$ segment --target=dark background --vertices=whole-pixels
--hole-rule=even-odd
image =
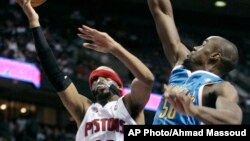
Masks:
[[[76,36],[77,28],[83,24],[87,25],[108,33],[116,40],[132,53],[142,60],[152,71],[155,75],[156,80],[152,92],[162,94],[162,84],[166,82],[171,69],[163,53],[162,47],[155,29],[155,25],[145,0],[61,0],[59,1],[49,0],[45,3],[36,9],[40,16],[40,21],[45,32],[47,38],[61,67],[65,72],[69,74],[75,83],[80,93],[92,99],[88,86],[88,75],[91,70],[100,65],[107,65],[115,69],[120,75],[126,87],[129,87],[133,77],[129,72],[117,59],[110,55],[98,53],[81,47],[82,41]],[[235,86],[239,94],[240,98],[239,104],[244,112],[244,117],[243,124],[250,124],[250,105],[250,87],[249,83],[250,51],[250,0],[227,0],[227,7],[221,8],[214,7],[214,0],[173,0],[173,7],[176,24],[182,41],[190,50],[193,46],[201,44],[204,39],[211,35],[217,35],[225,37],[236,44],[239,50],[240,58],[239,64],[236,69],[225,78]],[[44,134],[46,140],[58,140],[62,139],[69,140],[73,139],[76,131],[76,125],[63,106],[59,99],[43,72],[42,79],[42,85],[40,89],[36,89],[33,85],[19,81],[0,78],[0,105],[7,104],[7,110],[0,110],[1,123],[0,126],[0,131],[4,131],[4,138],[20,140],[26,140],[30,138],[34,140],[39,140],[37,137],[38,133]],[[27,51],[27,44],[32,42],[32,38],[27,19],[20,8],[17,4],[12,4],[11,0],[0,0],[0,56],[32,63],[41,68],[35,52]],[[152,111],[145,111],[147,124],[151,124],[154,114]],[[19,112],[22,107],[27,107],[27,112],[23,114]],[[20,128],[20,121],[26,121],[24,128]],[[13,49],[10,44],[16,44],[17,50]],[[22,55],[17,55],[19,50]],[[33,132],[29,131],[34,126]]]

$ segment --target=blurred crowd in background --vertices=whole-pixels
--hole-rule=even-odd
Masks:
[[[77,28],[83,24],[96,28],[109,34],[126,48],[142,60],[151,70],[154,74],[156,79],[154,85],[153,92],[161,94],[163,84],[167,80],[171,70],[163,53],[155,28],[152,18],[145,4],[133,4],[124,2],[122,11],[117,7],[115,8],[102,1],[95,0],[84,5],[85,1],[74,4],[74,1],[59,5],[56,1],[48,1],[42,6],[37,8],[37,11],[40,15],[40,20],[47,39],[57,59],[58,63],[64,72],[70,75],[76,81],[82,82],[88,89],[88,74],[95,68],[100,65],[108,65],[115,69],[121,76],[125,86],[128,87],[132,79],[132,75],[128,71],[122,64],[112,56],[95,52],[82,47],[83,41],[76,36]],[[216,33],[220,34],[233,42],[238,46],[240,55],[240,61],[238,67],[225,79],[232,82],[236,87],[240,95],[240,105],[243,109],[245,118],[244,123],[249,124],[250,110],[249,112],[250,102],[250,91],[249,87],[250,73],[250,37],[247,32],[250,30],[238,29],[217,29],[213,27],[200,26],[184,23],[177,19],[178,28],[180,32],[182,41],[191,49],[194,46],[201,44],[204,39],[211,34]],[[29,62],[34,64],[41,69],[39,61],[37,57],[32,37],[27,20],[22,11],[15,2],[15,0],[0,0],[0,56],[24,62]],[[73,141],[77,126],[70,121],[68,125],[46,124],[38,120],[37,114],[27,114],[10,117],[0,110],[0,140],[21,141]],[[44,80],[40,89],[49,91],[52,89],[43,73],[42,78]],[[82,92],[83,88],[81,86],[77,88]],[[1,100],[1,92],[0,95],[0,105],[3,104]],[[11,102],[11,99],[6,100]]]

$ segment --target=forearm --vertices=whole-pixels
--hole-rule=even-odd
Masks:
[[[114,50],[111,53],[116,57],[131,71],[134,76],[143,82],[151,85],[153,83],[154,79],[154,77],[150,70],[136,57],[129,52],[125,49],[119,44],[117,43],[116,45],[121,47],[118,47]]]
[[[40,27],[40,23],[39,20],[29,20],[30,28]]]
[[[61,100],[62,101],[64,105],[73,117],[75,120],[78,126],[79,126],[84,116],[85,112],[85,108],[92,103],[84,96],[80,95],[79,95],[77,90],[75,86],[69,77],[64,73],[63,73],[59,67],[51,49],[48,44],[44,36],[40,27],[35,27],[37,28],[32,28],[33,35],[35,43],[36,50],[43,68],[49,80],[54,87],[57,91]]]
[[[198,119],[205,123],[206,124],[241,124],[241,119],[239,115],[242,115],[238,112],[242,112],[240,111],[235,112],[228,109],[218,109],[210,108],[202,106],[203,107],[195,107],[196,109],[196,111],[193,116]]]
[[[48,78],[53,86],[55,87],[57,91],[61,91],[65,89],[70,85],[71,81],[60,69],[56,62],[56,60],[51,49],[50,48],[42,32],[42,31],[41,27],[34,27],[36,28],[32,28],[32,31],[35,43],[36,50],[43,68],[48,77]]]
[[[37,13],[32,9],[31,8],[30,12],[25,12],[28,14],[26,14],[28,18],[29,22],[30,28],[40,27],[39,17]]]

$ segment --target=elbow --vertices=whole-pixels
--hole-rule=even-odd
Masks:
[[[149,8],[153,8],[158,7],[158,0],[147,0]]]
[[[155,78],[153,74],[152,73],[148,73],[150,74],[146,75],[145,79],[144,77],[144,82],[148,85],[152,86],[154,82]]]
[[[150,11],[153,16],[154,17],[158,15],[160,11],[160,7],[157,0],[148,0],[148,4]]]
[[[233,125],[238,125],[242,124],[242,118],[232,118],[231,120],[226,123],[226,124]]]
[[[149,87],[153,86],[153,84],[155,79],[154,75],[150,72],[152,71],[147,70],[149,71],[146,71],[140,75],[138,76],[137,76],[136,80],[138,80],[144,84],[145,86],[146,84],[148,88]],[[147,69],[146,67],[145,69]]]
[[[232,111],[232,116],[230,124],[234,124],[237,125],[242,124],[243,117],[243,113],[241,108],[239,107],[237,107],[236,110],[235,109],[233,113]]]
[[[238,125],[242,124],[243,116],[243,114],[241,110],[239,110],[241,111],[237,114],[234,113],[234,116],[233,116],[231,121],[230,124]]]
[[[173,17],[172,8],[171,4],[169,0],[168,1],[166,0],[167,1],[163,0],[165,1],[161,0],[148,0],[148,4],[150,11],[154,18],[164,15],[167,15]]]
[[[225,117],[224,122],[222,124],[234,125],[238,125],[242,124],[243,116],[243,114],[241,110],[239,111],[229,112],[231,113],[226,116]]]

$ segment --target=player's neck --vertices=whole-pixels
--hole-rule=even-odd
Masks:
[[[102,104],[100,105],[105,106],[108,102],[115,101],[119,99],[119,96],[115,95],[110,96],[109,98],[105,99],[97,100],[97,103]]]
[[[201,70],[209,72],[217,75],[220,76],[220,74],[216,66],[214,65],[199,65],[201,66],[196,65],[198,66],[193,66],[188,69],[192,72],[193,72]]]

